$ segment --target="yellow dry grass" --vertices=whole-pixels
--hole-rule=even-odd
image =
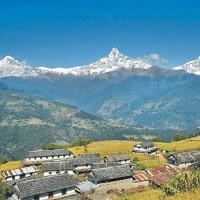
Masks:
[[[200,200],[200,195],[199,197],[200,189],[195,190],[197,191],[192,192],[188,192],[180,194],[175,196],[169,197],[165,196],[160,189],[154,189],[148,188],[144,191],[138,192],[133,193],[135,194],[124,195],[120,197],[116,197],[117,200],[184,200]]]
[[[104,141],[94,142],[90,143],[87,147],[87,153],[93,153],[96,152],[100,153],[101,158],[105,156],[106,155],[110,155],[120,153],[128,153],[131,159],[133,160],[137,160],[136,163],[144,167],[156,167],[160,165],[162,165],[166,163],[166,161],[162,156],[159,160],[156,156],[151,156],[147,155],[132,153],[133,146],[139,142],[131,141],[125,141],[115,140],[111,140],[109,141]],[[86,149],[82,146],[80,146],[71,148],[70,149],[76,156],[78,156],[83,153],[86,153],[85,150]]]
[[[100,153],[101,157],[112,154],[121,153],[128,153],[130,156],[132,160],[139,160],[135,162],[144,167],[157,167],[157,166],[166,164],[166,160],[163,156],[159,156],[159,160],[157,156],[151,156],[133,153],[132,154],[132,149],[135,144],[139,143],[140,142],[130,141],[111,140],[107,141],[102,141],[94,142],[90,143],[87,147],[87,151],[85,152],[85,150],[83,146],[74,147],[69,149],[77,156],[78,156],[83,153],[90,153],[96,152]],[[188,139],[180,141],[168,143],[155,143],[155,145],[161,149],[165,150],[174,151],[184,151],[196,149],[200,149],[200,136],[197,137]]]
[[[197,137],[188,139],[175,142],[167,143],[155,143],[157,147],[158,146],[161,149],[172,151],[185,151],[197,149],[200,149],[200,136]]]
[[[9,162],[5,163],[7,164],[1,164],[0,167],[0,171],[2,171],[14,169],[22,167],[21,161],[11,161]]]

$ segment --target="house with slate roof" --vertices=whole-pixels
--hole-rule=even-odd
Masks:
[[[175,165],[176,166],[181,169],[183,168],[187,168],[187,167],[196,163],[198,158],[200,155],[200,151],[193,151],[191,152],[182,152],[171,154],[167,159],[169,164]]]
[[[75,157],[74,156],[72,152],[65,149],[57,149],[53,150],[44,150],[30,151],[28,156],[27,157],[24,161],[23,164],[25,165],[29,165],[33,164],[37,165],[41,164],[46,161],[55,160],[63,160],[71,158]]]
[[[87,153],[85,154],[81,154],[80,157],[98,157],[99,159],[100,155],[99,153]]]
[[[158,150],[158,148],[154,146],[154,143],[150,142],[142,142],[142,143],[134,145],[133,150],[134,153],[138,153],[149,154],[155,154]]]
[[[110,167],[117,166],[120,164],[117,162],[106,162],[102,163],[93,163],[92,165],[92,169],[97,169]]]
[[[74,195],[76,194],[75,190],[75,186],[76,186],[78,182],[75,178],[70,176],[66,174],[60,174],[60,175],[44,177],[25,181],[21,182],[17,182],[13,187],[14,193],[12,197],[12,199],[19,200],[38,200],[53,199]]]
[[[3,178],[7,181],[11,181],[25,178],[29,177],[33,175],[36,175],[38,171],[36,167],[34,166],[28,166],[30,167],[26,167],[10,170],[2,171],[1,173]]]
[[[50,162],[46,162],[42,163],[42,171],[45,177],[46,176],[60,174],[68,173],[68,171],[66,169],[66,161],[48,161]]]
[[[100,158],[95,156],[84,156],[86,157],[82,157],[76,158],[71,161],[73,164],[74,168],[74,172],[79,173],[81,173],[90,172],[92,168],[93,163],[98,163],[100,160]]]
[[[88,181],[95,185],[96,185],[96,187],[95,191],[102,190],[107,191],[113,189],[117,189],[119,190],[132,188],[133,187],[132,176],[133,178],[133,173],[129,166],[127,165],[117,165],[119,166],[107,167],[108,168],[93,169],[88,175]]]
[[[119,164],[131,164],[131,162],[128,154],[116,154],[114,155],[108,155],[104,157],[104,162],[117,162]]]
[[[44,176],[54,175],[62,173],[67,173],[73,175],[71,174],[78,173],[88,173],[91,171],[93,163],[98,163],[100,159],[99,156],[99,154],[84,154],[77,158],[69,159],[68,159],[64,161],[54,161],[44,162],[42,165],[42,169]]]

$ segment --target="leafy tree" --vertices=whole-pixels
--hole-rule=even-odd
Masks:
[[[0,157],[0,164],[4,164],[8,162],[8,160],[6,158],[2,157]]]
[[[79,138],[74,140],[71,144],[70,146],[72,147],[79,146],[85,146],[92,142],[90,139],[79,137]]]
[[[158,137],[153,138],[152,142],[165,142],[160,136],[156,136]]]
[[[61,149],[65,148],[66,147],[62,145],[52,144],[46,144],[42,146],[43,151],[44,150],[48,150]]]
[[[178,141],[182,140],[187,139],[187,137],[179,133],[175,133],[173,136],[173,141]]]
[[[4,182],[2,178],[0,178],[0,200],[6,200],[10,195],[11,197],[12,191],[5,181]]]
[[[200,172],[196,171],[197,172],[186,172],[180,173],[178,174],[169,181],[169,183],[163,186],[163,190],[166,195],[171,196],[184,192],[193,191],[197,188],[200,187]]]

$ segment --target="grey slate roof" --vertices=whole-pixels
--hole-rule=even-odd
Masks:
[[[63,161],[54,161],[44,162],[42,165],[42,170],[43,172],[52,171],[58,171],[73,170],[76,166],[93,165],[93,163],[98,163],[99,161],[99,157],[95,156],[84,156],[82,157],[70,159]]]
[[[116,162],[107,162],[105,163],[93,163],[92,168],[93,169],[97,169],[109,167],[116,166],[120,165]]]
[[[73,153],[65,149],[56,149],[54,150],[45,150],[29,151],[28,159],[29,158],[35,157],[39,157],[54,156],[59,156],[70,155]]]
[[[195,151],[193,152],[185,152],[175,153],[168,157],[168,159],[171,159],[171,157],[178,163],[180,164],[190,162],[196,162],[198,157],[199,155],[200,157],[200,151]]]
[[[126,160],[130,160],[129,155],[127,154],[118,154],[114,155],[109,155],[104,157],[107,158],[108,161],[111,162],[116,162]]]
[[[150,142],[144,142],[140,143],[141,146],[145,148],[152,147],[154,147],[154,143]]]
[[[42,163],[42,170],[43,172],[54,171],[65,171],[66,167],[66,161],[53,161],[51,162],[46,162]]]
[[[81,154],[80,158],[81,157],[85,157],[83,158],[88,157],[100,157],[100,154],[98,153],[91,153],[87,154]]]
[[[31,179],[31,177],[25,177],[21,179],[10,180],[12,181],[7,181],[7,184],[10,186],[12,186],[19,182],[23,182]]]
[[[74,166],[90,165],[92,165],[94,163],[100,162],[98,161],[100,160],[99,157],[94,156],[90,157],[84,156],[86,157],[81,157],[73,159],[72,161]]]
[[[29,197],[32,196],[40,194],[47,193],[53,191],[60,190],[66,188],[75,187],[77,183],[78,183],[76,179],[66,174],[62,174],[60,175],[44,177],[36,179],[16,183],[16,184],[14,187],[15,190],[17,195],[21,198]]]
[[[89,181],[84,181],[86,182],[82,182],[75,187],[81,192],[87,192],[91,190],[96,188],[97,186]]]
[[[88,180],[103,181],[113,180],[118,179],[128,178],[133,176],[133,172],[132,171],[128,165],[121,165],[112,167],[97,169],[93,169],[88,176]]]

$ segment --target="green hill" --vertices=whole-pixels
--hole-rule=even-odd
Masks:
[[[66,143],[70,142],[75,138],[80,136],[89,138],[93,140],[112,139],[122,139],[124,134],[130,134],[137,131],[134,127],[129,127],[105,120],[80,110],[78,108],[65,104],[47,101],[42,99],[29,97],[8,91],[4,88],[0,90],[0,153],[8,157],[17,159],[22,158],[26,155],[28,151],[39,147],[43,144],[55,142],[62,142]]]

